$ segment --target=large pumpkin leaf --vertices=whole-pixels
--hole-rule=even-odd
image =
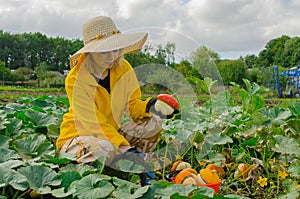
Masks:
[[[52,191],[52,195],[56,197],[61,198],[66,197],[73,194],[74,192],[74,188],[73,190],[69,190],[70,185],[74,182],[81,179],[82,178],[80,174],[78,172],[74,171],[69,171],[65,172],[60,172],[61,177],[62,181],[60,185],[61,188],[53,190]]]
[[[291,165],[288,170],[288,171],[290,174],[292,176],[296,178],[300,179],[300,164],[293,164],[295,165]]]
[[[25,130],[29,130],[22,127],[23,123],[23,121],[19,119],[13,118],[9,118],[10,122],[7,126],[6,124],[6,135],[7,135],[11,137],[17,136],[22,134],[22,133],[27,131]]]
[[[39,157],[45,154],[52,154],[54,151],[54,147],[47,139],[46,141],[46,136],[42,134],[27,134],[17,138],[13,143],[13,145],[21,156],[24,158],[32,158]]]
[[[5,162],[11,159],[17,159],[21,157],[13,150],[6,148],[0,148],[0,163]]]
[[[71,164],[71,163],[67,165],[66,166],[61,168],[60,170],[65,172],[68,171],[75,171],[80,172],[78,173],[82,176],[85,176],[91,173],[93,173],[97,172],[97,169],[94,167],[87,164]]]
[[[91,174],[82,178],[82,179],[71,184],[71,186],[75,191],[73,195],[78,197],[80,199],[92,199],[105,198],[110,195],[113,190],[115,189],[113,185],[106,179],[101,177],[101,175],[97,174]]]
[[[146,193],[149,187],[142,187],[140,190],[139,188],[141,187],[137,185],[128,181],[122,180],[118,178],[114,177],[113,178],[113,185],[114,183],[117,187],[118,186],[116,190],[114,192],[113,190],[113,195],[117,198],[138,198],[142,197],[144,193]]]
[[[21,168],[17,171],[21,174],[26,177],[30,188],[34,189],[37,193],[42,194],[46,194],[51,192],[51,187],[49,186],[57,186],[61,184],[61,176],[57,174],[54,170],[48,167],[39,165],[35,165],[33,166],[29,166]]]
[[[169,186],[164,189],[159,189],[155,192],[155,196],[162,199],[166,199],[173,198],[173,196],[179,198],[179,196],[183,196],[187,197],[192,193],[197,193],[205,196],[212,197],[214,196],[214,190],[208,187],[202,186],[197,187],[195,186],[185,186],[181,184],[175,184]]]
[[[14,170],[11,169],[5,166],[1,166],[0,164],[0,187],[6,187],[4,186],[10,185],[17,190],[25,191],[28,187],[27,179],[23,176]]]
[[[7,120],[6,116],[0,113],[1,114],[0,117],[0,130],[2,130],[6,128],[6,125],[10,123],[8,119]]]
[[[33,110],[29,110],[24,114],[38,127],[46,127],[50,125],[58,125],[56,118],[49,114]]]
[[[25,164],[23,161],[19,160],[10,160],[6,161],[2,163],[0,163],[0,167],[14,168],[18,167],[22,165],[26,165]]]
[[[209,143],[213,145],[223,145],[229,143],[233,143],[233,140],[231,138],[224,134],[220,133],[212,133],[208,134],[205,138],[205,140]]]
[[[293,105],[291,105],[288,107],[294,116],[300,116],[300,103],[298,102],[297,102]]]
[[[7,142],[11,139],[10,138],[6,136],[0,135],[0,147],[7,148],[9,148],[9,143]]]
[[[29,109],[28,108],[28,106],[24,104],[14,103],[10,103],[6,105],[6,109],[7,108],[17,111],[21,111]]]
[[[300,155],[299,147],[300,147],[297,141],[293,138],[288,137],[288,136],[277,135],[273,137],[276,139],[276,143],[274,147],[273,148],[274,151],[285,154],[294,155]]]

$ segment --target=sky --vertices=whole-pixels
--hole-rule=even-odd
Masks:
[[[209,49],[215,52],[223,59],[234,59],[252,54],[258,55],[259,52],[264,49],[267,42],[275,38],[285,35],[292,37],[300,36],[300,0],[86,0],[82,1],[76,0],[0,0],[0,30],[13,34],[27,32],[39,32],[51,37],[61,37],[69,39],[81,39],[82,25],[89,19],[99,15],[104,15],[112,18],[122,33],[131,32],[149,32],[148,45],[164,45],[168,42],[176,44],[176,58],[185,58],[189,56],[191,52],[204,45]]]

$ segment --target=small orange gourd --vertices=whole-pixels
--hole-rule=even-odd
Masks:
[[[172,166],[171,171],[180,170],[182,170],[186,168],[191,168],[191,165],[187,162],[181,161],[183,160],[179,160],[175,162],[174,162]]]
[[[220,182],[220,179],[217,173],[217,172],[214,171],[210,169],[204,168],[206,169],[201,169],[197,177],[198,177],[198,182],[201,184],[203,184],[203,182],[206,184],[211,184]]]
[[[197,179],[197,171],[191,168],[186,168],[184,169],[177,174],[174,180],[174,183],[177,184],[189,185],[192,184],[196,185],[198,184]]]
[[[241,175],[243,179],[249,178],[248,177],[250,173],[251,173],[254,168],[253,169],[253,165],[251,165],[242,163],[238,165],[238,170],[235,174],[234,176],[236,177],[240,175]]]
[[[208,164],[206,167],[206,169],[209,169],[213,171],[217,171],[217,172],[223,179],[225,176],[225,172],[223,168],[221,167],[219,167],[214,164]]]

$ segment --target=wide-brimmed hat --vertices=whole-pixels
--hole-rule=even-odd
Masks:
[[[109,17],[103,16],[99,16],[89,20],[83,25],[82,34],[84,43],[84,47],[77,51],[70,59],[70,66],[71,68],[76,65],[76,64],[81,53],[96,52],[106,52],[121,49],[124,54],[127,54],[135,52],[141,49],[147,39],[148,34],[143,32],[131,33],[122,34],[117,28],[113,20]]]

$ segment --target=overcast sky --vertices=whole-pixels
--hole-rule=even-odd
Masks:
[[[264,47],[268,41],[282,35],[299,36],[300,32],[300,0],[83,0],[0,0],[0,29],[12,33],[35,32],[40,32],[52,37],[62,37],[70,39],[75,38],[81,38],[81,32],[82,24],[87,20],[98,15],[104,15],[112,17],[121,32],[140,31],[147,31],[150,35],[148,43],[160,44],[164,45],[168,41],[176,44],[176,56],[181,57],[187,57],[191,51],[195,50],[199,46],[204,45],[219,54],[221,58],[226,58],[233,59],[250,54],[258,54]]]

